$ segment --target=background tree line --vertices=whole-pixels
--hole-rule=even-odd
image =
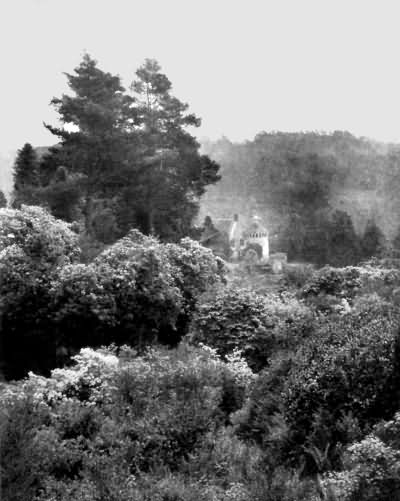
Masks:
[[[224,218],[231,217],[233,213],[240,212],[246,215],[255,207],[268,225],[273,249],[287,252],[290,259],[311,261],[320,264],[347,265],[380,253],[385,247],[398,247],[400,211],[397,194],[400,181],[400,153],[397,145],[384,144],[353,136],[349,133],[337,131],[331,134],[319,133],[259,133],[252,142],[234,143],[225,138],[214,142],[204,141],[202,150],[221,165],[221,181],[208,189],[202,200],[201,214]]]

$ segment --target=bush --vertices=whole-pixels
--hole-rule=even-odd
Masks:
[[[117,357],[115,348],[99,350],[84,349],[74,358],[75,364],[68,368],[54,370],[49,378],[32,374],[17,384],[4,386],[0,394],[1,413],[0,436],[2,451],[3,492],[14,494],[14,501],[29,499],[47,500],[52,498],[65,500],[80,499],[118,500],[123,499],[145,499],[150,489],[148,480],[163,492],[175,492],[165,474],[171,471],[175,479],[181,478],[177,485],[186,485],[185,494],[202,492],[207,500],[200,476],[187,482],[178,472],[194,471],[200,467],[199,451],[211,446],[213,433],[218,437],[216,458],[225,458],[226,463],[232,450],[239,450],[241,464],[227,468],[216,490],[223,494],[222,484],[232,481],[236,472],[242,471],[242,480],[253,469],[256,458],[252,459],[253,465],[246,465],[250,449],[231,435],[224,437],[222,430],[227,418],[223,404],[227,377],[234,393],[247,395],[254,376],[239,356],[225,364],[210,348],[196,348],[183,345],[176,350],[152,349],[139,358],[130,348],[121,348]]]
[[[183,335],[199,295],[212,285],[221,282],[223,278],[223,270],[219,260],[213,256],[211,252],[189,239],[183,240],[181,244],[162,244],[157,240],[133,231],[129,235],[98,255],[92,264],[76,264],[64,267],[52,285],[51,294],[54,298],[54,317],[57,321],[60,343],[68,347],[77,348],[87,345],[96,346],[113,342],[119,344],[128,343],[142,347],[155,341],[175,345]]]
[[[361,438],[376,422],[393,414],[399,404],[398,388],[400,376],[398,357],[398,339],[399,317],[396,307],[375,295],[356,298],[352,311],[344,315],[333,315],[319,318],[315,323],[315,332],[308,337],[292,352],[275,354],[269,366],[260,373],[251,393],[247,406],[234,416],[240,436],[257,441],[266,451],[267,457],[274,458],[272,464],[301,466],[306,474],[315,474],[341,465],[343,446]]]
[[[267,365],[272,353],[278,349],[286,349],[296,344],[300,338],[307,335],[312,325],[312,315],[309,309],[290,296],[261,296],[247,289],[239,289],[231,287],[219,290],[215,293],[203,298],[196,311],[193,320],[189,336],[190,341],[194,343],[204,343],[216,349],[220,355],[225,356],[235,350],[240,350],[253,370],[258,370]]]
[[[306,298],[310,298],[321,295],[327,295],[350,299],[354,297],[361,286],[361,279],[360,270],[355,267],[335,268],[327,266],[315,272],[307,282],[302,291],[302,297]]]
[[[396,268],[387,268],[383,267],[384,261],[382,261],[380,266],[374,266],[369,263],[365,263],[361,266],[354,267],[339,268],[325,267],[315,272],[302,289],[301,296],[310,303],[316,305],[320,309],[324,309],[328,311],[333,311],[332,306],[344,299],[351,304],[356,296],[362,294],[375,293],[386,299],[391,298],[400,285],[400,271]]]
[[[304,287],[306,283],[310,280],[314,272],[314,266],[309,264],[293,263],[289,263],[285,265],[283,272],[283,281],[286,287],[293,287],[296,289],[300,289]]]
[[[114,342],[119,344],[130,343],[142,348],[155,341],[175,346],[185,333],[198,298],[207,288],[224,281],[224,269],[221,260],[213,256],[212,252],[189,239],[185,239],[179,244],[161,244],[157,239],[146,237],[136,230],[103,251],[90,264],[77,263],[79,255],[78,237],[67,223],[56,220],[43,209],[32,207],[24,207],[20,210],[0,209],[0,282],[2,325],[6,363],[5,371],[8,378],[22,377],[30,370],[46,374],[57,364],[67,362],[70,355],[83,346],[99,346]]]
[[[21,377],[28,369],[45,370],[55,363],[54,332],[49,324],[50,282],[57,274],[59,267],[75,262],[79,256],[78,238],[67,223],[56,220],[42,208],[22,206],[21,210],[0,209],[0,289],[2,321],[2,330],[6,375],[10,378]]]
[[[344,471],[327,473],[323,480],[323,486],[326,492],[332,492],[336,498],[346,501],[388,501],[398,499],[400,495],[400,451],[398,447],[398,423],[400,417],[397,413],[392,421],[380,423],[373,432],[362,440],[352,445],[347,449],[344,460]],[[395,441],[389,438],[395,431]],[[390,439],[381,440],[380,434]]]
[[[370,300],[359,301],[351,314],[323,321],[313,337],[304,343],[294,355],[284,389],[284,414],[291,431],[293,450],[300,445],[316,445],[321,451],[329,445],[331,462],[338,461],[340,454],[335,445],[348,442],[348,430],[343,429],[341,422],[344,416],[352,414],[363,431],[378,420],[386,417],[393,412],[398,403],[393,397],[395,382],[397,378],[395,363],[395,343],[399,322],[398,314],[393,306],[381,300],[372,309]]]

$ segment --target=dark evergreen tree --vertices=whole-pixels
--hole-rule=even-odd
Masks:
[[[1,189],[0,191],[0,208],[3,208],[7,206],[7,200],[5,196],[3,191]]]
[[[60,166],[56,169],[52,178],[48,184],[38,190],[38,196],[42,205],[46,206],[54,217],[70,222],[80,219],[80,208],[82,196],[81,182],[85,180],[81,174],[70,174],[65,166]]]
[[[94,214],[105,209],[111,226],[122,234],[136,226],[146,233],[155,233],[165,239],[173,240],[188,233],[197,208],[198,197],[205,191],[205,186],[218,180],[218,165],[207,157],[199,155],[199,143],[185,130],[188,125],[196,126],[200,123],[198,118],[185,112],[188,107],[170,94],[171,84],[155,61],[149,60],[137,72],[138,79],[132,86],[137,99],[127,95],[118,77],[99,69],[95,61],[86,55],[73,75],[67,74],[68,83],[74,95],[52,100],[64,124],[74,124],[75,130],[46,126],[49,130],[60,138],[61,143],[44,158],[41,165],[42,182],[49,186],[58,166],[65,165],[71,175],[80,174],[82,211],[87,231],[91,231]],[[108,242],[109,238],[104,234],[101,239]],[[110,211],[115,215],[115,223],[111,224],[113,217]]]
[[[360,248],[360,243],[359,238],[356,233],[350,216],[344,211],[337,210],[332,214],[329,229],[328,255],[327,258],[329,264],[340,267],[343,266],[353,265],[357,263],[361,257]]]
[[[16,208],[21,206],[21,204],[32,204],[36,202],[36,191],[39,185],[38,162],[37,156],[34,149],[30,143],[26,143],[23,148],[18,151],[14,166],[13,175],[13,184],[12,205]]]
[[[90,231],[90,221],[96,200],[103,197],[112,198],[125,184],[122,174],[125,168],[129,170],[129,161],[132,157],[132,143],[135,137],[132,133],[135,120],[132,97],[127,96],[118,76],[99,70],[96,62],[89,55],[85,55],[80,65],[74,70],[74,74],[66,74],[73,96],[63,95],[60,99],[55,98],[51,101],[59,113],[62,124],[73,124],[76,130],[72,131],[47,125],[45,126],[62,141],[58,148],[54,148],[44,161],[41,173],[48,183],[60,164],[65,165],[70,173],[80,175],[80,185],[84,202],[83,209],[87,230]]]
[[[361,240],[361,250],[363,259],[367,259],[373,257],[380,257],[385,249],[385,238],[383,233],[374,220],[369,220],[367,224]]]
[[[392,241],[392,246],[395,251],[400,254],[400,227],[399,227]]]
[[[139,126],[138,132],[142,157],[141,165],[134,175],[135,182],[128,187],[129,196],[123,198],[132,204],[140,220],[139,228],[146,233],[155,233],[165,239],[174,239],[188,233],[194,216],[198,208],[197,203],[206,186],[219,180],[217,163],[199,154],[199,144],[194,137],[187,132],[186,126],[200,126],[200,120],[194,115],[187,112],[189,106],[171,95],[172,84],[162,72],[157,61],[147,59],[144,64],[136,73],[137,80],[131,85],[136,97],[136,107]]]

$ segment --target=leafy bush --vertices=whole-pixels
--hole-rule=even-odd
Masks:
[[[86,265],[76,264],[64,267],[52,284],[51,293],[54,298],[54,316],[57,322],[60,341],[64,345],[77,348],[87,345],[94,346],[114,342],[119,344],[130,343],[141,347],[156,340],[175,345],[185,332],[198,296],[210,286],[223,280],[223,270],[218,259],[213,256],[211,252],[189,239],[183,240],[181,244],[172,244],[164,245],[154,238],[147,237],[134,230],[128,235],[97,256],[93,262]]]
[[[347,449],[344,459],[344,470],[340,472],[330,472],[324,476],[323,485],[326,492],[332,492],[336,497],[345,501],[372,501],[377,499],[387,501],[400,498],[400,465],[399,432],[400,416],[398,412],[391,421],[384,421],[375,426],[372,432],[360,441],[353,444]]]
[[[78,238],[67,223],[55,219],[41,208],[23,206],[20,210],[0,209],[0,289],[2,321],[2,332],[6,365],[5,370],[7,377],[20,377],[27,369],[45,369],[54,364],[54,334],[48,322],[48,308],[51,301],[50,283],[61,266],[75,262],[79,256]]]
[[[32,374],[18,383],[5,386],[0,393],[1,412],[0,429],[3,492],[15,493],[15,501],[30,499],[101,499],[146,499],[145,495],[151,488],[146,484],[148,477],[163,492],[174,490],[165,477],[165,471],[173,472],[177,481],[180,469],[187,472],[199,469],[199,451],[212,444],[214,431],[219,438],[218,456],[227,460],[231,450],[235,448],[241,451],[241,463],[223,473],[225,483],[234,481],[235,472],[242,471],[242,480],[253,466],[246,466],[249,448],[232,436],[232,444],[218,430],[222,429],[227,417],[223,407],[225,380],[229,378],[234,392],[247,395],[255,376],[238,356],[227,363],[221,361],[214,351],[206,347],[196,348],[183,345],[176,350],[154,349],[139,357],[129,348],[121,348],[117,357],[115,348],[98,350],[84,349],[74,358],[75,364],[68,368],[53,370],[49,378]],[[183,478],[175,485],[187,485],[184,491],[188,497],[191,492],[199,493],[207,499],[200,475],[189,484]],[[161,489],[161,478],[157,472],[164,472],[164,482]],[[221,481],[217,491],[223,493]]]
[[[299,338],[307,335],[312,325],[312,315],[309,309],[291,296],[261,296],[249,290],[230,287],[219,290],[215,293],[205,297],[196,310],[191,327],[189,338],[194,343],[202,342],[216,349],[220,355],[225,356],[237,349],[241,351],[251,367],[258,370],[267,365],[271,354],[278,348],[285,349],[297,343]]]
[[[396,334],[399,327],[399,319],[395,308],[381,299],[372,309],[370,300],[359,301],[350,314],[323,322],[312,338],[304,343],[294,355],[288,377],[285,383],[284,398],[285,418],[292,431],[291,440],[296,444],[315,444],[321,451],[329,445],[331,452],[331,460],[336,461],[335,444],[348,441],[348,431],[344,430],[340,423],[344,415],[352,414],[364,430],[372,423],[391,414],[397,404],[393,399],[394,384],[397,378],[395,364],[395,346]]]
[[[361,286],[360,271],[357,267],[334,268],[329,266],[327,266],[315,272],[310,279],[305,285],[302,292],[302,296],[306,298],[321,295],[328,295],[341,297],[349,299],[353,298]]]
[[[308,337],[292,352],[275,354],[269,367],[260,373],[247,406],[236,418],[239,436],[255,440],[269,451],[269,455],[281,464],[301,465],[306,473],[316,473],[340,466],[343,446],[361,438],[363,433],[376,422],[391,415],[397,409],[399,400],[398,387],[400,373],[399,369],[397,332],[399,327],[399,317],[396,307],[376,295],[357,298],[350,313],[319,318],[315,323],[315,332]]]
[[[357,294],[376,293],[383,297],[387,298],[391,296],[394,290],[400,286],[400,270],[394,267],[384,267],[385,262],[381,260],[381,266],[376,266],[369,263],[365,263],[361,266],[355,267],[337,268],[325,267],[315,272],[303,288],[301,296],[309,300],[318,296],[333,296],[337,298],[344,298],[351,302]]]
[[[314,272],[314,266],[309,264],[297,263],[287,263],[283,270],[283,280],[286,287],[293,287],[297,289],[303,288],[305,285],[311,278]]]
[[[176,344],[185,333],[198,297],[210,286],[223,282],[224,272],[222,262],[213,256],[212,252],[189,239],[185,239],[179,244],[162,244],[154,238],[146,237],[135,230],[99,254],[92,262],[85,264],[76,262],[79,256],[78,237],[67,223],[56,220],[42,208],[24,207],[20,210],[0,209],[0,283],[2,324],[6,362],[5,372],[8,378],[21,377],[31,369],[45,374],[58,363],[65,363],[76,350],[84,346],[99,346],[112,343],[131,343],[142,347],[157,340],[171,345]]]

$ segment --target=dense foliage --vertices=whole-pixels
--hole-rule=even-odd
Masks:
[[[54,370],[48,379],[32,374],[25,380],[1,391],[1,440],[2,494],[7,500],[86,500],[205,499],[245,499],[251,486],[249,480],[260,475],[259,452],[237,439],[224,424],[232,411],[241,406],[254,378],[253,374],[240,357],[223,363],[213,351],[205,348],[196,349],[183,346],[177,351],[151,350],[140,358],[127,348],[120,350],[118,358],[113,351],[82,350],[74,359],[76,364],[70,368]],[[236,394],[236,405],[232,408],[226,409],[226,400]],[[232,452],[236,457],[236,464],[229,464]],[[213,481],[204,481],[211,474]]]
[[[400,329],[400,267],[398,257],[376,257],[356,266],[315,268],[304,263],[287,266],[281,283],[274,281],[274,291],[265,272],[227,271],[225,264],[210,251],[189,238],[168,245],[134,230],[118,241],[99,250],[94,258],[82,262],[76,225],[57,220],[42,208],[23,206],[19,209],[0,209],[0,296],[1,300],[0,353],[5,377],[20,379],[0,385],[0,443],[2,496],[13,501],[131,500],[218,501],[364,501],[397,499],[399,493]]]
[[[204,193],[205,187],[217,181],[219,166],[208,157],[199,153],[200,145],[188,131],[188,127],[199,127],[200,119],[188,112],[188,106],[172,95],[172,85],[155,60],[148,60],[137,70],[130,94],[122,85],[120,78],[100,69],[95,61],[87,53],[72,74],[66,74],[71,93],[52,100],[62,126],[56,127],[46,124],[47,129],[56,136],[59,143],[40,152],[40,159],[29,143],[18,152],[14,169],[14,183],[13,206],[17,208],[23,203],[37,204],[48,208],[54,216],[69,222],[79,220],[83,231],[94,242],[113,243],[133,228],[138,228],[145,234],[157,235],[165,241],[176,241],[190,234],[194,217],[197,213],[199,197]]]
[[[59,268],[77,261],[79,255],[78,238],[67,223],[55,219],[44,210],[37,207],[22,206],[21,210],[9,209],[0,209],[0,297],[1,319],[1,339],[4,356],[1,361],[6,363],[6,372],[13,367],[40,370],[43,363],[51,365],[55,364],[55,336],[48,315],[51,298],[50,289],[52,280],[57,276]],[[15,374],[9,375],[21,375],[18,369]]]
[[[185,333],[198,297],[209,287],[222,282],[224,274],[222,262],[206,249],[190,239],[185,239],[179,244],[161,244],[156,238],[146,237],[136,230],[103,251],[92,261],[86,264],[78,262],[79,253],[78,236],[67,223],[55,219],[41,208],[23,206],[21,210],[4,209],[0,210],[0,288],[2,308],[2,336],[6,373],[10,377],[19,376],[30,369],[45,371],[66,360],[71,353],[83,346],[98,346],[115,342],[120,344],[128,342],[141,347],[156,341],[174,345]]]
[[[200,342],[215,348],[221,356],[225,356],[237,349],[242,350],[244,356],[251,367],[255,370],[259,370],[267,365],[272,354],[279,350],[283,350],[297,344],[302,337],[307,335],[312,327],[313,313],[292,296],[262,296],[250,290],[231,287],[222,289],[213,294],[210,294],[200,302],[195,314],[191,325],[190,340],[196,343]]]

